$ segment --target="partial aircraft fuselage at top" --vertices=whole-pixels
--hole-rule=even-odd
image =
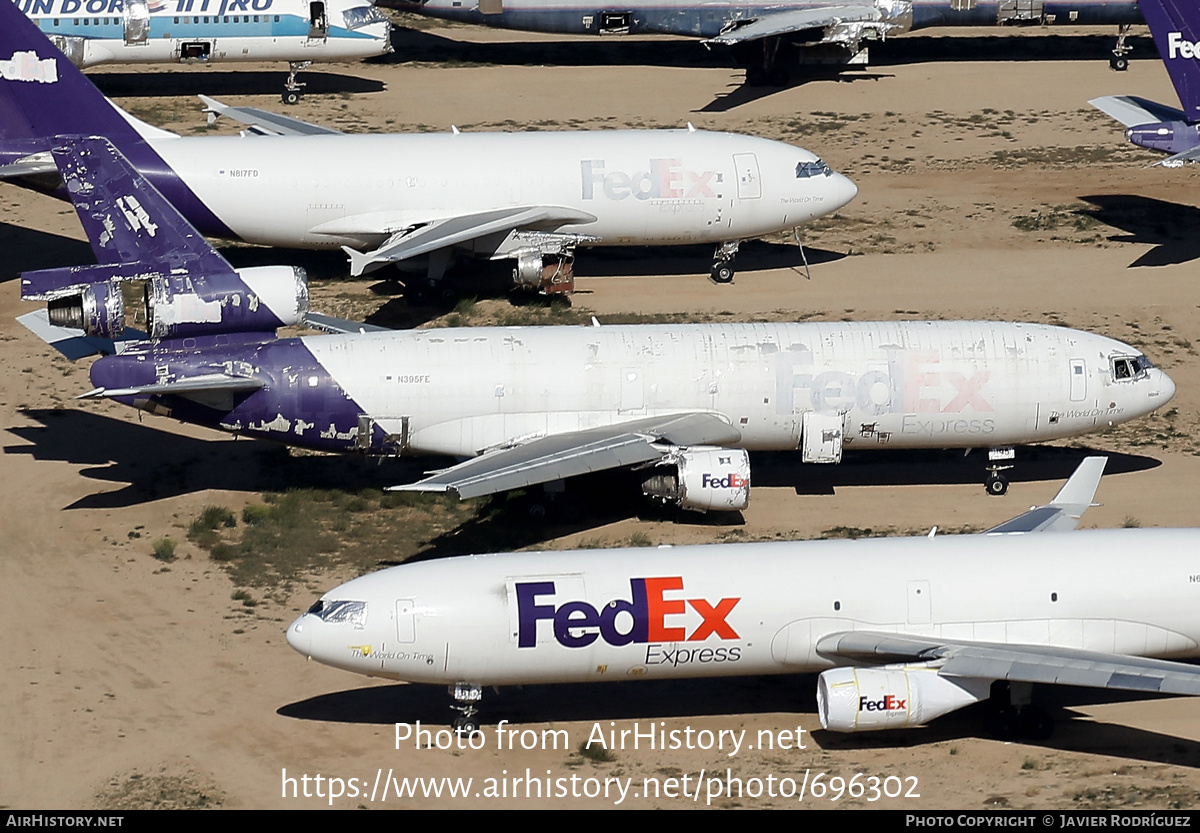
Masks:
[[[757,0],[726,0],[714,3],[697,3],[692,0],[633,0],[621,3],[598,3],[587,0],[481,0],[472,3],[459,0],[384,0],[381,5],[439,18],[521,30],[579,34],[669,34],[713,38],[737,28],[739,22],[768,19],[793,12],[828,11],[834,14],[873,6],[878,9],[877,20],[896,20],[895,31],[941,26],[989,26],[1043,21],[1055,24],[1135,24],[1143,21],[1135,0],[946,0],[865,0],[787,0],[770,4]]]
[[[369,0],[147,0],[13,0],[75,65],[83,67],[111,63],[141,63],[261,61],[314,62],[345,61],[390,53],[390,24]]]
[[[714,415],[725,425],[719,445],[755,450],[793,450],[803,446],[806,461],[837,462],[843,444],[858,448],[973,448],[1059,439],[1109,427],[1148,414],[1174,396],[1174,383],[1133,347],[1103,336],[1035,323],[909,322],[726,324],[440,329],[280,339],[262,342],[252,335],[137,343],[92,365],[92,382],[108,396],[133,406],[233,432],[321,450],[471,456],[541,437],[578,434],[610,426],[682,415]],[[172,393],[171,384],[214,375],[258,389]]]

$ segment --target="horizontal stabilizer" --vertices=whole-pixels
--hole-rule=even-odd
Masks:
[[[1127,127],[1160,122],[1186,121],[1184,111],[1135,96],[1103,96],[1087,102]]]
[[[517,446],[492,451],[439,472],[416,483],[389,488],[394,491],[415,491],[452,492],[463,499],[496,493],[594,472],[657,461],[666,453],[654,444],[664,442],[678,446],[734,443],[741,439],[740,431],[713,414],[693,413],[646,418],[611,426],[542,437]]]
[[[128,396],[223,392],[253,391],[262,387],[264,383],[259,379],[229,376],[222,374],[209,374],[170,382],[113,389],[97,388],[76,398],[106,398]]]
[[[58,174],[58,169],[49,151],[42,153],[38,153],[23,157],[7,164],[0,165],[0,180],[3,180],[33,175]]]
[[[812,29],[825,28],[844,22],[876,21],[880,18],[879,12],[872,5],[855,5],[847,4],[780,12],[767,13],[750,23],[732,29],[702,42],[706,45],[716,44],[730,45]]]
[[[988,530],[984,534],[990,535],[1003,534],[1018,534],[1051,531],[1070,531],[1076,528],[1082,515],[1091,505],[1107,462],[1107,457],[1095,456],[1083,460],[1072,475],[1049,504],[1032,508],[1025,513]]]
[[[358,322],[310,312],[306,315],[305,322],[309,327],[331,334],[364,333],[371,332],[387,332],[390,328]]]
[[[145,338],[145,334],[138,332],[126,327],[124,332],[132,338],[115,341],[111,339],[86,335],[83,330],[58,326],[50,323],[47,309],[41,309],[18,317],[16,320],[71,361],[94,355],[111,355],[120,352],[123,345]]]
[[[351,260],[351,275],[356,277],[373,271],[390,263],[414,257],[496,233],[545,224],[557,226],[566,223],[594,223],[597,218],[593,215],[570,208],[550,206],[534,206],[493,210],[435,220],[415,228],[394,234],[375,251],[363,253],[344,247]]]
[[[825,656],[846,658],[868,663],[889,662],[934,662],[942,676],[1037,683],[1050,683],[1120,690],[1195,695],[1200,693],[1200,667],[1175,662],[1040,645],[977,643],[866,631],[833,633],[818,640],[817,652]]]
[[[224,104],[217,100],[201,95],[200,98],[206,106],[204,112],[208,113],[210,125],[218,116],[226,116],[251,128],[248,132],[260,135],[317,135],[340,134],[341,131],[252,107],[236,107]]]

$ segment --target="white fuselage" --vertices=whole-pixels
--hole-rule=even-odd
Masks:
[[[763,450],[796,450],[806,429],[843,431],[845,445],[855,448],[971,448],[1035,442],[1085,433],[1145,415],[1169,400],[1176,389],[1168,376],[1144,360],[1137,349],[1106,337],[1047,325],[982,322],[929,321],[450,329],[303,338],[303,345],[351,400],[390,434],[406,436],[408,452],[468,456],[505,443],[667,414],[705,412],[717,414],[741,433],[740,447]],[[1137,357],[1146,367],[1125,379],[1114,371],[1116,357]]]
[[[286,635],[293,648],[324,663],[368,675],[415,682],[496,685],[808,672],[835,665],[815,649],[822,636],[856,629],[979,643],[1048,646],[1128,656],[1189,657],[1200,655],[1200,590],[1193,554],[1200,545],[1200,530],[1183,530],[1101,530],[1004,536],[963,536],[745,544],[475,556],[401,565],[358,578],[323,595],[323,601],[363,603],[323,618],[311,612],[295,620]]]
[[[798,176],[798,167],[818,159],[808,151],[779,142],[733,134],[683,130],[662,131],[553,132],[453,134],[159,138],[151,141],[153,148],[221,221],[242,240],[270,245],[313,247],[376,246],[395,232],[432,221],[484,211],[527,206],[567,208],[596,220],[552,225],[537,230],[590,236],[600,245],[697,243],[734,240],[786,230],[842,207],[857,193],[854,184],[835,172]],[[504,254],[508,233],[465,244],[480,255]]]
[[[115,63],[209,63],[243,61],[331,62],[365,58],[390,53],[390,24],[373,7],[369,0],[208,0],[36,0],[14,1],[78,67]]]

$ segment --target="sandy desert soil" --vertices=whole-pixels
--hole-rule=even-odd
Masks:
[[[395,722],[446,725],[443,691],[378,683],[303,661],[283,641],[286,624],[347,572],[333,567],[245,607],[224,570],[186,540],[169,566],[150,557],[150,542],[167,535],[183,541],[187,525],[206,504],[240,508],[278,485],[265,447],[74,397],[88,388],[86,362],[71,366],[17,324],[20,270],[91,261],[70,206],[0,185],[0,428],[0,598],[9,656],[0,684],[0,806],[13,808],[142,807],[615,806],[614,796],[550,798],[494,798],[286,799],[284,777],[356,778],[438,776],[489,778],[667,779],[712,774],[800,779],[807,772],[916,779],[918,797],[821,799],[719,798],[716,806],[980,808],[1196,807],[1200,796],[1200,706],[1191,699],[1130,700],[1078,691],[1047,693],[1061,722],[1052,740],[1033,745],[989,740],[971,710],[905,735],[843,737],[819,732],[812,677],[531,688],[490,695],[490,714],[524,730],[566,730],[558,749],[500,750],[492,732],[481,750],[396,748]],[[1168,411],[1118,430],[1037,454],[1026,450],[1007,498],[988,498],[979,484],[981,458],[932,455],[863,460],[816,472],[776,458],[764,461],[743,527],[624,519],[545,540],[547,547],[644,538],[653,543],[815,535],[835,525],[919,532],[931,526],[985,528],[1051,496],[1087,448],[1114,453],[1112,468],[1085,526],[1183,526],[1197,523],[1192,487],[1200,487],[1200,303],[1196,289],[1196,171],[1146,167],[1154,158],[1123,145],[1119,128],[1085,103],[1099,94],[1126,93],[1172,102],[1173,91],[1146,43],[1126,75],[1111,74],[1104,60],[1111,33],[1050,34],[932,33],[896,49],[868,73],[767,92],[742,90],[741,75],[688,41],[639,40],[626,45],[429,26],[399,35],[397,56],[380,63],[314,68],[309,96],[288,114],[353,130],[528,129],[683,125],[757,133],[805,145],[857,181],[861,195],[839,215],[802,231],[813,271],[806,280],[794,247],[782,240],[746,246],[732,287],[708,283],[704,249],[584,252],[574,305],[602,314],[693,312],[723,318],[985,317],[1055,322],[1099,331],[1141,346],[1176,379],[1179,393]],[[206,130],[194,93],[214,93],[234,103],[277,108],[278,67],[104,71],[96,81],[122,104],[147,120],[190,135]],[[635,727],[747,730],[755,750],[617,750],[609,762],[579,756],[592,729]],[[329,308],[368,313],[385,302],[365,284],[317,281],[313,296]],[[372,476],[373,463],[312,461],[343,484]],[[340,259],[283,251],[273,261],[307,263],[315,275],[337,276]],[[688,807],[691,798],[630,796],[619,806]],[[760,729],[791,748],[758,749]]]

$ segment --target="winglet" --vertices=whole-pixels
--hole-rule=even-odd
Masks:
[[[1019,534],[1050,531],[1069,531],[1075,529],[1082,515],[1091,505],[1107,462],[1107,457],[1088,457],[1083,460],[1065,484],[1048,504],[1032,508],[1028,511],[985,532],[986,535],[1007,534]]]

